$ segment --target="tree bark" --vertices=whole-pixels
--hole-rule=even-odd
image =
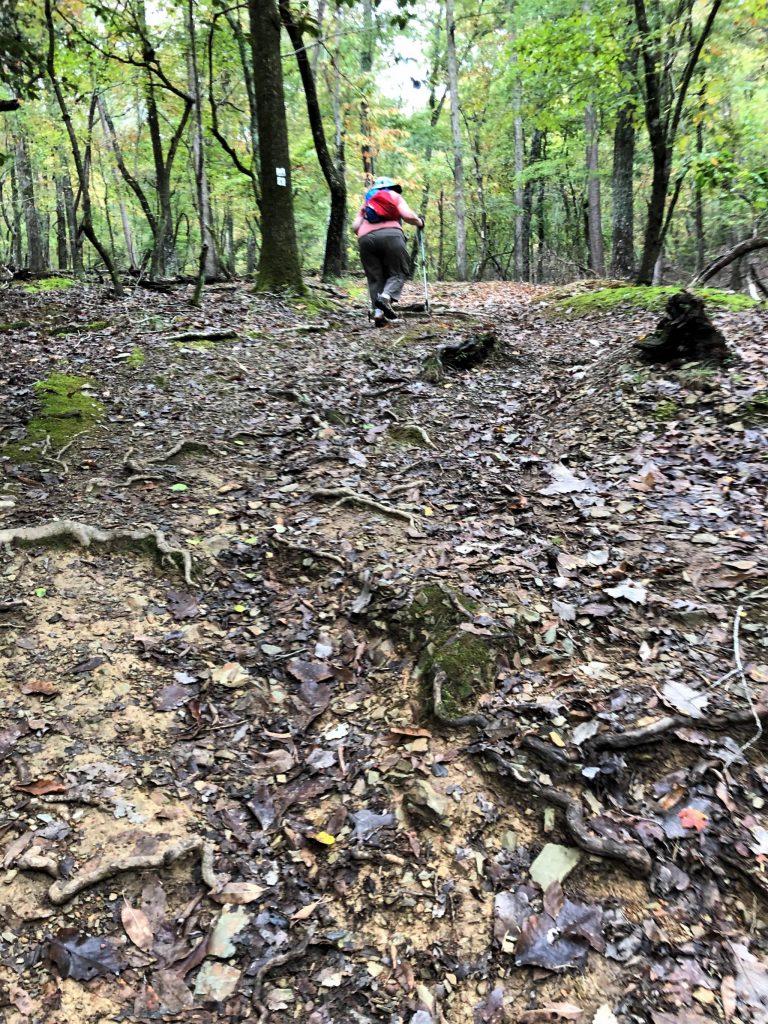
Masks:
[[[123,290],[120,279],[110,254],[100,241],[93,226],[88,167],[88,157],[84,158],[78,137],[75,131],[62,89],[56,74],[55,59],[55,33],[51,0],[44,0],[44,9],[48,40],[46,68],[68,137],[78,180],[82,210],[82,219],[78,230],[82,232],[96,250],[104,263],[110,276],[116,296],[122,296]],[[94,96],[89,121],[91,120],[96,101]]]
[[[458,68],[456,51],[454,5],[453,0],[446,0],[447,57],[448,79],[451,100],[450,115],[453,155],[454,193],[456,240],[456,278],[461,281],[467,280],[466,222],[463,157],[463,147],[460,122],[460,102],[458,84]]]
[[[701,285],[707,282],[735,260],[738,260],[749,253],[768,247],[768,237],[755,237],[744,240],[731,248],[709,263],[701,272],[696,274],[690,283],[689,287]]]
[[[611,274],[614,278],[629,279],[633,276],[635,262],[634,247],[634,167],[635,145],[634,108],[633,103],[626,103],[618,110],[613,142],[612,193],[612,245]]]
[[[201,90],[197,56],[197,49],[194,10],[194,0],[188,0],[185,11],[187,24],[189,87],[189,91],[193,104],[192,152],[200,232],[201,253],[204,249],[203,272],[206,281],[216,281],[221,277],[221,273],[213,229],[209,187],[206,170]]]
[[[704,223],[703,196],[703,190],[698,177],[694,182],[693,190],[694,220],[694,233],[696,264],[696,272],[699,273],[703,270],[705,262],[706,243]],[[696,127],[696,146],[697,156],[700,160],[704,149],[703,139],[703,124],[701,119]]]
[[[298,293],[304,293],[294,221],[290,160],[280,47],[280,17],[275,0],[248,0],[255,94],[259,129],[262,241],[256,289],[265,291],[292,290]]]
[[[34,184],[26,141],[23,135],[19,135],[16,142],[16,169],[19,195],[23,211],[27,240],[27,266],[31,273],[36,274],[42,273],[47,269],[44,253],[40,222],[35,200]]]
[[[605,277],[604,250],[602,228],[600,180],[599,175],[599,133],[597,111],[590,103],[585,110],[586,161],[587,181],[587,209],[588,243],[590,268],[597,277]]]
[[[304,91],[309,122],[317,158],[330,193],[330,215],[327,230],[322,275],[323,280],[335,280],[342,276],[344,269],[344,231],[346,215],[347,192],[345,179],[333,159],[327,145],[315,80],[307,54],[302,34],[292,15],[289,0],[279,0],[280,15],[294,50]]]
[[[16,270],[21,269],[23,260],[22,245],[22,230],[21,225],[22,221],[21,206],[18,189],[18,183],[14,166],[11,162],[10,174],[11,182],[11,199],[13,218],[13,231],[11,251],[12,253],[12,261]]]
[[[673,150],[688,90],[704,45],[712,30],[716,16],[722,4],[722,0],[712,0],[706,20],[696,40],[692,41],[679,82],[675,82],[666,104],[664,84],[668,81],[669,57],[662,54],[659,30],[650,27],[645,0],[634,0],[635,19],[639,35],[639,45],[643,63],[643,76],[645,91],[644,112],[652,156],[652,178],[644,238],[643,251],[637,276],[637,284],[650,284],[663,247],[664,231],[668,224],[664,215],[671,176]]]
[[[534,191],[536,183],[532,175],[524,185],[522,204],[523,209],[521,242],[522,248],[522,279],[528,282],[532,280],[531,266],[533,209]],[[543,132],[538,128],[533,131],[531,139],[529,166],[531,168],[542,159]]]

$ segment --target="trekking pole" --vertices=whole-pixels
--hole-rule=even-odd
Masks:
[[[430,313],[430,305],[427,276],[427,268],[423,228],[419,228],[417,233],[418,235],[421,257],[422,273],[424,292],[424,298],[425,312]]]

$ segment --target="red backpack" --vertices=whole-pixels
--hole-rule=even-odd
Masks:
[[[364,217],[370,223],[380,223],[384,221],[399,220],[400,216],[397,201],[390,190],[384,189],[371,189],[365,195]]]

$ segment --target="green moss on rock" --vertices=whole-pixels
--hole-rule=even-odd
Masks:
[[[559,299],[550,306],[551,315],[568,319],[595,313],[609,313],[615,311],[645,311],[662,313],[668,298],[682,290],[682,286],[671,285],[658,287],[630,286],[603,288]],[[710,307],[737,312],[753,308],[757,303],[747,295],[716,289],[690,289]]]
[[[88,430],[102,417],[104,410],[102,403],[86,393],[86,389],[94,387],[95,382],[87,378],[56,372],[45,379],[35,383],[34,388],[39,405],[38,413],[29,421],[25,438],[6,446],[3,451],[5,455],[17,460],[33,458],[37,447],[48,440],[51,450],[56,451],[63,447],[76,435]]]

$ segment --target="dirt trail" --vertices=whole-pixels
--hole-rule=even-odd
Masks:
[[[436,315],[373,331],[357,303],[316,291],[306,304],[261,299],[242,287],[209,291],[200,314],[178,296],[137,293],[117,304],[94,289],[1,297],[5,457],[0,488],[0,533],[64,518],[104,528],[150,528],[193,557],[193,585],[149,544],[9,544],[0,556],[0,958],[0,1006],[8,1024],[128,1020],[497,1023],[559,1019],[641,1021],[763,1020],[768,1010],[765,924],[767,831],[763,738],[740,751],[756,732],[744,686],[759,716],[766,701],[764,394],[766,390],[765,312],[756,309],[717,317],[737,353],[732,369],[642,369],[629,347],[656,319],[649,312],[567,319],[534,287],[439,286]],[[496,352],[476,369],[432,379],[424,364],[438,345],[493,330]],[[59,906],[57,890],[106,866],[115,872]],[[212,866],[199,852],[163,863],[163,853],[196,836],[214,853]],[[43,414],[53,376],[76,407]],[[147,871],[117,870],[130,855],[155,863]],[[553,862],[547,843],[566,847],[570,872]],[[654,743],[635,731],[670,719]],[[209,329],[236,333],[211,342]]]

